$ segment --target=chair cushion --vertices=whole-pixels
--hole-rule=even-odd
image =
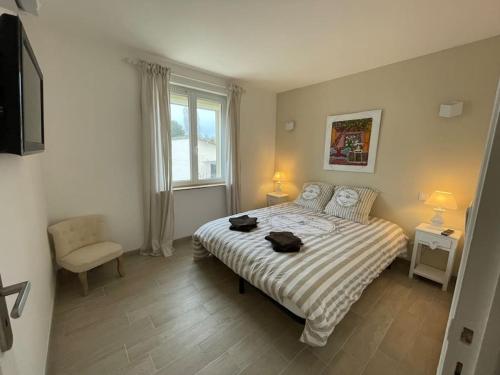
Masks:
[[[57,258],[63,258],[73,251],[89,245],[108,240],[107,235],[107,229],[102,215],[88,215],[67,219],[51,226],[47,229],[53,238]]]
[[[70,271],[77,273],[84,272],[103,264],[122,255],[124,253],[121,245],[110,241],[106,241],[82,247],[74,251],[62,258],[58,259],[58,264],[62,267]]]

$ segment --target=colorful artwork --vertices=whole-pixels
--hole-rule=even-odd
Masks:
[[[349,171],[368,172],[373,173],[375,162],[381,114],[381,110],[333,116],[328,116],[327,123],[325,145],[325,154],[324,169]]]

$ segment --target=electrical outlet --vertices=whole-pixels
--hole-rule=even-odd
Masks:
[[[420,201],[426,201],[428,198],[428,194],[424,192],[419,192],[418,199]]]

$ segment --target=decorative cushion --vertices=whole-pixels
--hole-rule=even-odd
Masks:
[[[366,187],[341,186],[337,186],[332,198],[325,207],[324,212],[335,216],[363,224],[367,224],[369,215],[373,204],[378,194],[378,192]]]
[[[304,207],[309,208],[316,210],[321,211],[325,208],[325,206],[331,198],[334,190],[334,186],[330,184],[321,182],[306,182],[303,186],[302,190],[299,196],[296,198],[295,203]]]
[[[87,271],[105,263],[122,255],[123,253],[122,245],[109,241],[105,241],[80,248],[57,260],[57,263],[62,267],[72,272],[78,273]]]

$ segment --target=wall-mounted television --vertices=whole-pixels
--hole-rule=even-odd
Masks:
[[[0,17],[0,152],[24,155],[43,151],[45,149],[44,128],[43,91],[43,76],[24,29],[19,17],[3,13]]]

